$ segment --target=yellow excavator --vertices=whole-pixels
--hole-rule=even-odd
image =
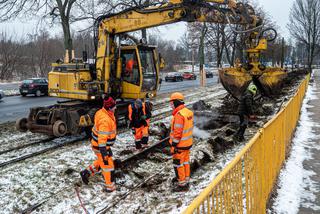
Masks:
[[[157,90],[160,83],[159,74],[163,61],[159,55],[156,48],[145,44],[123,45],[122,41],[127,37],[127,33],[147,28],[184,21],[189,22],[206,22],[242,25],[249,32],[256,32],[262,21],[247,4],[237,3],[233,0],[170,0],[166,3],[159,3],[152,5],[130,8],[114,14],[109,14],[99,17],[96,21],[95,41],[96,49],[95,64],[88,64],[85,56],[83,60],[76,60],[54,63],[49,74],[49,95],[54,97],[69,98],[69,101],[59,102],[52,106],[31,108],[28,118],[22,118],[16,121],[17,130],[43,133],[59,137],[68,134],[75,134],[90,129],[95,111],[102,106],[103,95],[111,96],[117,99],[117,110],[116,114],[118,122],[125,118],[128,104],[134,99],[156,96]],[[243,66],[220,71],[220,76],[225,87],[230,92],[246,87],[251,75],[258,73],[262,70],[258,59],[260,52],[266,48],[266,41],[261,34],[256,38],[249,39],[250,47],[247,51],[249,56],[247,68]],[[239,80],[245,75],[245,80]],[[259,44],[255,44],[257,38]],[[238,87],[234,90],[233,86]]]

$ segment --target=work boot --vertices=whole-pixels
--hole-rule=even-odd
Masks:
[[[172,191],[175,192],[182,192],[190,190],[189,189],[189,184],[185,184],[187,185],[181,186],[177,185],[172,188]]]
[[[116,189],[115,187],[111,189],[105,188],[104,187],[103,192],[110,193],[114,192]]]
[[[173,184],[177,184],[178,182],[178,178],[177,177],[173,177],[171,180],[172,185]]]
[[[141,141],[135,141],[135,145],[137,150],[140,150],[142,148]]]
[[[236,142],[241,142],[245,140],[243,136],[235,135],[234,137],[233,135],[233,140]]]
[[[84,182],[87,186],[89,182],[90,172],[86,169],[80,172],[80,174],[81,178],[83,182],[83,184]]]

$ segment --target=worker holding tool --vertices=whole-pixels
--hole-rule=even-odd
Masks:
[[[192,146],[193,142],[193,121],[194,119],[192,111],[185,107],[184,102],[184,96],[180,93],[175,93],[171,94],[170,101],[170,106],[173,110],[172,114],[171,127],[170,138],[169,142],[171,146],[171,153],[173,156],[173,164],[176,177],[173,180],[174,183],[178,182],[178,185],[174,187],[173,191],[183,191],[189,189],[190,171],[190,150]]]
[[[136,149],[141,149],[143,145],[143,147],[147,147],[149,138],[149,127],[151,115],[151,110],[147,104],[146,106],[146,103],[139,99],[138,99],[131,103],[128,107],[128,117],[130,121],[129,127],[132,129],[132,133],[134,134],[135,142]]]
[[[116,188],[115,184],[114,171],[114,163],[112,158],[112,154],[111,147],[114,143],[116,139],[116,120],[114,114],[116,108],[116,104],[115,100],[111,97],[106,97],[103,102],[103,108],[97,111],[94,117],[94,125],[92,129],[92,136],[91,141],[92,149],[97,157],[93,164],[86,169],[80,172],[82,180],[87,185],[89,181],[89,177],[93,175],[101,170],[105,180],[106,187],[104,191],[109,192],[113,192]]]
[[[255,119],[256,117],[253,113],[253,99],[256,94],[257,90],[257,87],[252,83],[250,83],[250,84],[241,96],[240,101],[239,107],[238,108],[238,112],[240,120],[240,126],[236,134],[235,134],[233,139],[236,141],[243,141],[244,139],[244,134],[250,119],[250,121]]]

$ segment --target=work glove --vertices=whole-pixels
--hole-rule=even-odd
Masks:
[[[148,124],[146,120],[142,120],[142,124],[145,126],[148,126]]]
[[[172,155],[175,154],[179,153],[179,152],[176,147],[172,146],[170,147],[170,151]]]
[[[256,115],[249,115],[249,121],[251,122],[255,122],[256,118],[257,118]]]
[[[111,157],[112,155],[112,151],[109,149],[108,151],[106,147],[99,147],[99,150],[102,156],[103,161],[105,165],[108,165],[108,157]]]
[[[129,123],[129,128],[132,128],[133,126],[133,122],[131,120]]]
[[[255,115],[249,115],[249,119],[253,120],[257,118],[257,116]]]
[[[146,120],[147,118],[147,116],[146,115],[142,115],[141,118],[141,120]]]

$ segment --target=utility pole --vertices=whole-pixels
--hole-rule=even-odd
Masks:
[[[282,37],[281,52],[281,68],[285,67],[284,66],[284,47],[285,43],[284,45],[285,41],[284,43],[284,37]]]
[[[207,32],[207,27],[205,22],[202,27],[200,38],[199,53],[200,72],[200,85],[201,87],[205,87],[206,85],[206,77],[204,67],[204,44],[205,36]]]

